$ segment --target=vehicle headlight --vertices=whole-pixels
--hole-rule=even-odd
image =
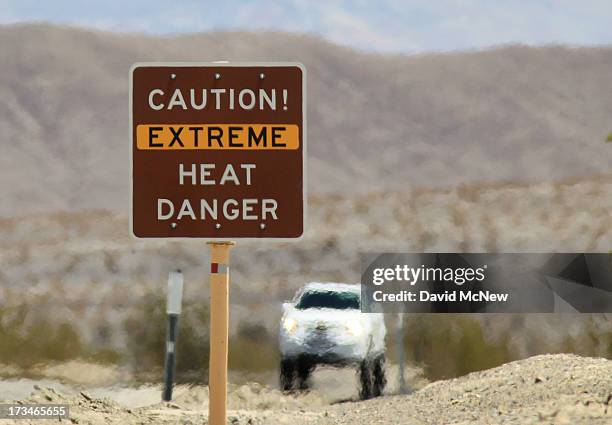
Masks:
[[[350,322],[346,324],[346,329],[349,334],[353,336],[360,336],[363,331],[361,324],[358,322]]]
[[[287,333],[291,334],[295,332],[296,329],[298,324],[296,320],[292,318],[285,318],[283,322],[283,327]]]

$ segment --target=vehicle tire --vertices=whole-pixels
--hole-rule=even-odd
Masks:
[[[360,364],[359,368],[360,392],[360,397],[363,401],[372,397],[372,370],[370,362],[367,360],[363,360]]]
[[[377,397],[381,396],[383,392],[386,385],[385,366],[385,357],[383,353],[374,360],[373,371],[373,382],[372,393],[373,397]]]
[[[312,361],[307,358],[299,358],[297,362],[297,367],[298,389],[301,390],[309,390],[309,378],[314,367],[315,366]]]
[[[296,364],[295,360],[289,359],[282,359],[280,366],[280,387],[282,391],[286,392],[293,391],[294,387],[296,368]]]

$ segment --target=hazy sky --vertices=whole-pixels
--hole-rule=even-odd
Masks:
[[[46,21],[84,26],[115,31],[134,31],[163,34],[218,30],[246,29],[250,30],[271,29],[294,31],[316,34],[335,42],[367,50],[401,52],[416,52],[436,50],[471,49],[506,43],[548,44],[559,43],[578,45],[612,44],[612,0],[363,0],[359,1],[337,0],[242,0],[197,1],[193,0],[0,0],[0,22]]]

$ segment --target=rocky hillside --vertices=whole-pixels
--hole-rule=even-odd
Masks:
[[[0,26],[0,143],[3,149],[0,158],[0,216],[10,216],[51,211],[76,211],[98,207],[126,214],[128,207],[128,69],[135,61],[164,60],[210,61],[215,60],[287,60],[304,62],[308,70],[309,189],[313,192],[351,193],[411,187],[448,187],[467,182],[546,181],[608,173],[612,150],[602,142],[612,128],[612,72],[612,48],[523,47],[512,46],[478,52],[409,56],[387,56],[361,53],[310,37],[290,34],[222,32],[161,38],[100,32],[39,24]]]

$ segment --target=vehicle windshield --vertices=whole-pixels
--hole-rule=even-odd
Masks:
[[[296,306],[297,309],[322,308],[345,309],[360,309],[360,298],[358,293],[345,291],[343,292],[320,290],[310,290],[303,293]]]

